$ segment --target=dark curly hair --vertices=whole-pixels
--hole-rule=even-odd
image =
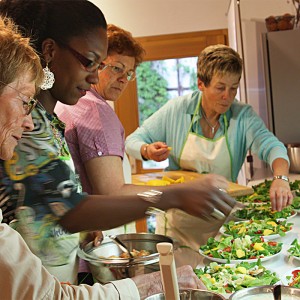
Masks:
[[[92,29],[99,28],[107,29],[107,24],[104,16],[100,9],[92,3],[86,0],[0,0],[0,14],[12,18],[24,35],[30,37],[36,50],[41,53],[42,44],[45,39],[51,38],[59,44],[67,44],[71,38],[78,36],[83,36]]]
[[[131,33],[117,26],[112,24],[108,24],[107,28],[108,44],[108,55],[115,53],[128,56],[135,58],[135,68],[142,62],[145,54],[145,51],[141,45],[133,38]]]

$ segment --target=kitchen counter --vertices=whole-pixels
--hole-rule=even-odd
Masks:
[[[293,229],[283,237],[277,238],[276,241],[283,243],[283,248],[280,254],[274,258],[261,263],[263,265],[275,271],[280,275],[284,274],[288,271],[295,268],[300,267],[300,260],[288,259],[287,250],[290,246],[294,239],[296,238],[300,239],[300,217],[299,212],[297,215],[289,220],[289,222],[293,223]],[[203,257],[202,262],[198,264],[197,268],[203,267],[213,261]],[[220,235],[218,233],[217,237]]]
[[[293,223],[293,229],[283,237],[277,238],[276,241],[283,243],[282,251],[277,256],[272,259],[262,262],[262,266],[263,265],[273,271],[277,272],[278,276],[282,276],[291,270],[300,267],[300,261],[292,258],[289,259],[287,250],[288,250],[291,244],[297,237],[298,241],[300,238],[300,214],[298,213],[295,217],[288,219],[288,222]],[[202,258],[200,263],[198,264],[197,268],[201,268],[208,264],[212,262],[212,261],[206,258]],[[259,179],[259,180],[252,181],[248,183],[248,187],[249,186],[255,185],[265,180],[265,179]],[[290,180],[293,181],[300,178],[300,174],[290,174]],[[272,179],[272,177],[268,178],[268,176],[266,179]],[[217,236],[217,239],[220,235],[220,232]]]

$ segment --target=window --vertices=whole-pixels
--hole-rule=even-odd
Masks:
[[[197,70],[196,66],[197,62],[197,57],[190,57],[188,58],[181,58],[161,60],[143,62],[137,69],[137,81],[138,101],[139,123],[140,125],[149,117],[169,100],[176,97],[189,93],[192,91],[197,90]],[[150,169],[165,169],[168,165],[168,160],[161,162],[157,162],[150,160],[142,162],[142,168],[145,170]]]

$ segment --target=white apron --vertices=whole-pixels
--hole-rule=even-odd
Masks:
[[[206,243],[209,237],[214,237],[223,223],[223,221],[208,222],[190,215],[178,209],[171,209],[166,212],[166,214],[157,216],[157,222],[156,233],[163,234],[171,237],[178,241],[179,247],[175,252],[176,266],[181,266],[189,263],[194,269],[201,260],[201,256],[198,252],[199,246]],[[214,173],[225,176],[231,182],[231,155],[227,140],[227,128],[228,126],[226,117],[224,114],[225,130],[225,134],[216,140],[207,138],[201,135],[191,132],[194,118],[192,120],[188,131],[186,140],[182,148],[181,155],[179,159],[179,164],[182,169],[195,171],[199,173]],[[201,100],[195,110],[194,117],[199,109]]]

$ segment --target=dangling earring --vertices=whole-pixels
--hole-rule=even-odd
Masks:
[[[47,90],[52,88],[55,81],[54,75],[48,67],[48,62],[45,68],[43,68],[44,76],[44,80],[41,86],[39,87],[43,90]]]

